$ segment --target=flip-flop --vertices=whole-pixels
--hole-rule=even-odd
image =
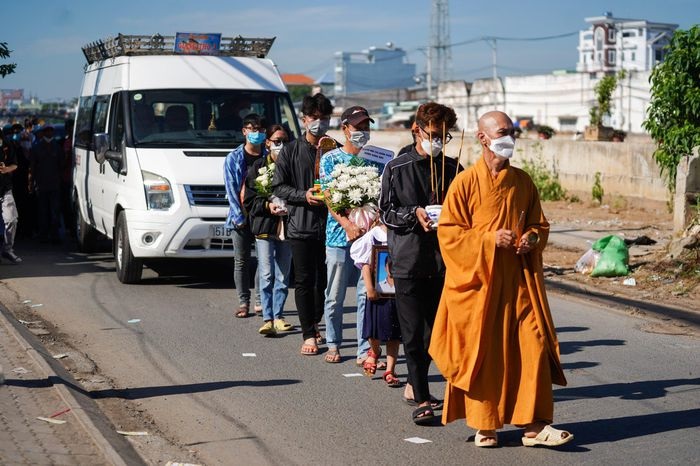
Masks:
[[[443,400],[440,400],[436,398],[431,395],[430,398],[430,405],[433,410],[438,410],[442,409],[444,405]],[[411,406],[418,406],[418,404],[415,400],[411,398],[407,398],[404,396],[403,398],[405,402]]]
[[[435,416],[433,410],[430,406],[426,406],[417,408],[413,411],[412,416],[413,422],[418,425],[424,425],[431,424]]]
[[[534,446],[540,446],[553,447],[562,445],[574,439],[574,435],[567,431],[561,430],[554,428],[549,425],[547,425],[533,438],[522,436],[522,444],[529,447]],[[562,435],[566,434],[566,436]]]
[[[324,361],[328,363],[333,363],[333,364],[342,362],[341,361],[341,357],[339,351],[336,349],[329,349],[326,353],[324,357]]]
[[[235,317],[238,318],[246,318],[250,316],[250,313],[248,308],[246,307],[240,307],[236,313],[235,312]]]

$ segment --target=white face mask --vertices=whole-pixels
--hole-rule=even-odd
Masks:
[[[489,149],[495,154],[500,157],[506,159],[510,159],[513,155],[515,140],[512,136],[508,135],[496,139],[492,139]]]
[[[307,128],[310,133],[314,136],[319,137],[325,135],[328,130],[330,126],[329,120],[316,119],[308,123]]]
[[[353,146],[359,149],[366,145],[370,138],[370,131],[350,131],[348,140],[350,141]]]
[[[443,146],[442,142],[438,140],[429,141],[424,138],[421,142],[421,149],[429,155],[434,156],[438,155],[442,150]]]

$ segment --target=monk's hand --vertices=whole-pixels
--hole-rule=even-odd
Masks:
[[[531,231],[530,233],[523,235],[517,245],[516,254],[525,254],[531,251],[537,244],[539,239],[537,233]]]
[[[432,228],[433,223],[424,208],[418,207],[415,212],[416,217],[418,221],[426,233],[427,232],[433,231]]]
[[[514,243],[515,243],[516,237],[513,231],[504,229],[498,229],[495,234],[496,242],[496,246],[498,247],[507,249],[513,247]]]

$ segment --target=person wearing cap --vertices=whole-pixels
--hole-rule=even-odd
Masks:
[[[357,279],[357,273],[350,255],[350,243],[366,232],[349,220],[347,216],[334,212],[329,205],[326,226],[326,243],[327,285],[325,291],[324,313],[326,325],[326,337],[328,348],[324,361],[331,363],[337,363],[341,361],[339,349],[342,339],[343,307],[347,287],[352,279]],[[353,106],[346,109],[341,116],[341,128],[345,137],[343,146],[326,153],[321,157],[319,173],[323,190],[332,179],[331,174],[337,165],[351,163],[370,139],[370,123],[374,123],[365,107]]]

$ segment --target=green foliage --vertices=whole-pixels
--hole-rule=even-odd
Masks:
[[[693,147],[700,146],[700,25],[696,25],[688,30],[676,30],[668,48],[665,61],[655,67],[651,75],[651,98],[643,126],[657,143],[657,148],[654,154],[654,158],[666,180],[668,190],[672,194],[675,190],[675,182],[677,166],[682,156],[691,155]]]
[[[4,64],[0,65],[0,77],[4,78],[6,76],[15,72],[16,64],[12,63],[10,64]],[[0,58],[5,59],[9,58],[11,53],[6,42],[0,42]]]
[[[546,140],[552,137],[556,132],[553,128],[547,125],[538,125],[537,128],[537,133],[545,136]]]
[[[601,172],[596,172],[591,194],[593,199],[602,205],[602,201],[604,194],[604,190],[601,183]]]
[[[562,187],[558,178],[558,174],[549,170],[546,166],[541,156],[538,156],[536,161],[531,159],[524,162],[521,168],[529,174],[538,190],[541,200],[546,201],[554,201],[566,199],[566,192]]]
[[[596,96],[597,105],[591,108],[589,114],[591,126],[597,126],[602,124],[603,117],[610,114],[611,106],[612,94],[616,87],[619,79],[621,79],[626,75],[622,72],[618,75],[606,75],[598,82],[594,88]]]

